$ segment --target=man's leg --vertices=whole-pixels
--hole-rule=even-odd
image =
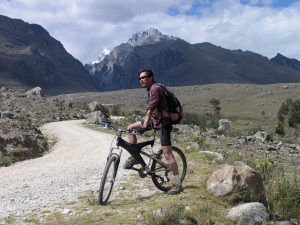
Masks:
[[[140,121],[138,121],[133,123],[129,125],[128,125],[127,129],[135,129],[142,128],[142,122]],[[136,135],[130,134],[128,134],[128,142],[132,144],[136,144],[137,143],[137,139]]]
[[[171,190],[168,191],[168,194],[177,194],[183,191],[182,185],[180,179],[178,165],[174,156],[172,152],[171,139],[171,135],[172,125],[170,124],[163,124],[161,129],[160,130],[160,139],[162,147],[163,152],[166,159],[169,163],[171,171],[173,172],[174,180],[174,185]]]
[[[169,164],[174,176],[179,175],[179,172],[177,163],[172,152],[172,147],[170,146],[162,146],[163,152],[166,159],[168,160]]]
[[[131,169],[136,163],[136,162],[135,158],[131,155],[126,161],[123,167],[123,168],[127,169]],[[137,129],[142,127],[142,125],[141,121],[138,121],[133,123],[129,125],[128,125],[127,129]],[[128,134],[128,142],[131,144],[135,144],[137,143],[137,139],[136,135],[130,134]]]

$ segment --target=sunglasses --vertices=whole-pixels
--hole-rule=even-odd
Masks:
[[[138,78],[138,80],[142,80],[150,76],[142,76]]]

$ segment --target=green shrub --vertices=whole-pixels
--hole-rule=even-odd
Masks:
[[[13,162],[12,158],[9,156],[4,156],[0,157],[0,166],[8,166],[12,164]]]
[[[270,180],[266,186],[267,199],[270,210],[273,216],[279,216],[285,219],[289,219],[293,218],[299,220],[300,218],[300,187],[298,182],[296,176],[277,176]]]
[[[259,156],[255,161],[255,163],[254,167],[261,175],[264,181],[266,181],[268,179],[273,175],[275,166],[273,162],[269,161],[266,157]]]
[[[113,105],[111,109],[111,115],[117,116],[121,116],[122,115],[120,107],[120,105]]]
[[[199,146],[203,146],[203,145],[205,141],[205,137],[199,136],[197,136],[193,135],[195,136],[190,136],[190,141],[195,142],[199,144]]]
[[[285,134],[284,128],[284,124],[281,122],[280,122],[276,125],[275,132],[281,136],[284,136]]]

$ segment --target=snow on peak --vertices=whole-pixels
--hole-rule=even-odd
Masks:
[[[162,34],[160,31],[154,28],[151,28],[147,30],[133,34],[131,38],[129,39],[127,43],[133,46],[138,46],[156,43],[159,42],[166,40],[175,40],[178,38],[171,36]]]
[[[99,64],[102,60],[103,62],[103,60],[106,56],[110,54],[110,50],[109,50],[105,48],[105,49],[102,50],[96,59],[91,62],[91,64]]]

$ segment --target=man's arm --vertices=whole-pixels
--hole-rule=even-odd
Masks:
[[[147,110],[146,116],[144,118],[143,128],[147,128],[148,125],[150,125],[151,118],[153,111],[154,110]]]

